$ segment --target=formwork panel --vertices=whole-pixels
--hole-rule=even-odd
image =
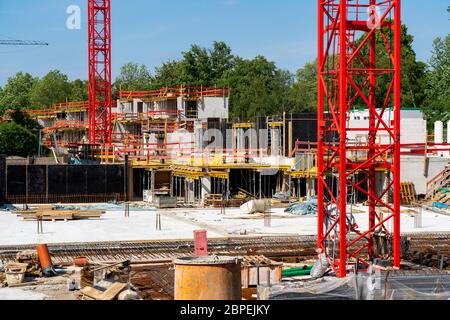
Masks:
[[[27,176],[28,180],[27,182],[28,190],[29,195],[46,195],[47,177],[46,165],[34,165],[27,167],[28,172]]]
[[[9,165],[7,172],[7,195],[26,195],[26,166],[16,165]]]
[[[105,166],[106,170],[106,192],[107,194],[118,193],[123,193],[124,191],[124,166],[120,165],[108,165],[110,166]]]
[[[86,184],[87,194],[93,195],[94,194],[106,194],[106,178],[104,166],[98,165],[99,166],[94,165],[92,166],[86,167]]]
[[[58,166],[54,165],[56,166],[48,166],[48,193],[52,195],[65,195],[67,192],[67,166]]]
[[[87,192],[87,178],[86,180],[87,168],[84,166],[67,166],[67,194],[76,195],[85,195]]]

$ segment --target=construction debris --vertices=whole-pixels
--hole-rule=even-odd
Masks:
[[[114,300],[120,293],[126,289],[127,285],[122,283],[113,283],[106,291],[102,291],[92,287],[87,287],[83,288],[80,292],[83,296],[83,300],[87,297],[92,299],[95,300]]]
[[[264,213],[270,210],[270,201],[269,201],[265,199],[261,199],[257,200],[252,200],[245,203],[240,207],[242,213],[250,214],[259,213]]]
[[[318,203],[317,198],[311,198],[311,199],[304,202],[294,203],[292,204],[287,208],[285,210],[286,213],[290,213],[296,215],[304,216],[305,215],[317,215],[318,205]]]
[[[28,267],[28,264],[22,263],[8,263],[5,267],[6,281],[9,286],[23,283],[25,278],[25,274]]]
[[[273,200],[283,202],[289,201],[290,197],[288,193],[284,192],[278,192],[274,194],[272,198]]]

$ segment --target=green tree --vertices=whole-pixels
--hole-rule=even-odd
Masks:
[[[227,73],[222,81],[227,81],[232,90],[232,94],[230,98],[230,109],[231,117],[238,118],[242,120],[250,119],[257,115],[271,115],[287,109],[287,98],[286,93],[292,83],[292,75],[285,71],[279,70],[273,62],[269,62],[264,56],[258,56],[251,60],[237,58],[235,67]]]
[[[416,54],[413,48],[414,37],[408,33],[408,28],[402,24],[401,33],[401,87],[402,85],[401,101],[402,107],[419,107],[423,105],[425,99],[426,69],[426,64],[417,60]],[[388,52],[386,49],[382,35],[378,32],[376,36],[377,64],[377,68],[382,69],[391,69],[393,66]],[[377,107],[382,107],[392,78],[391,74],[377,76]],[[385,27],[384,31],[388,43],[393,49],[393,32]],[[369,57],[368,42],[361,50],[360,57]],[[361,86],[366,78],[359,77],[355,81]],[[357,59],[355,59],[355,67],[362,67],[362,63]],[[365,103],[360,99],[355,102],[365,106]],[[358,45],[362,40],[364,35],[357,41]],[[368,90],[363,91],[368,98]],[[390,104],[392,107],[393,101],[391,98]]]
[[[71,98],[72,88],[67,76],[58,70],[52,70],[34,85],[30,95],[31,103],[39,107],[45,108],[46,107],[51,107],[55,103],[59,102],[63,102]]]
[[[450,35],[449,33],[445,39],[438,38],[434,41],[433,48],[433,53],[429,63],[430,65],[430,71],[427,79],[426,98],[426,105],[424,106],[424,110],[430,121],[443,120],[447,121],[450,120]]]
[[[25,128],[19,125],[14,122],[6,122],[0,124],[0,154],[4,154],[8,156],[16,156],[25,157],[32,156],[36,154],[38,141],[35,135]]]
[[[155,75],[153,87],[167,87],[183,85],[190,86],[200,85],[207,86],[212,86],[222,82],[226,73],[233,69],[235,62],[235,58],[230,47],[223,42],[214,42],[212,48],[203,48],[197,45],[192,45],[190,50],[182,53],[183,58],[179,61],[169,61],[165,63],[160,67],[155,69]]]
[[[26,113],[19,109],[15,109],[10,115],[12,121],[17,124],[29,130],[37,130],[42,129],[42,127],[36,120],[32,118]]]
[[[311,112],[317,110],[317,83],[318,79],[317,70],[317,61],[316,61],[312,63],[306,63],[302,68],[298,70],[296,76],[296,80],[293,85],[289,92],[289,112]]]
[[[162,66],[155,69],[155,76],[153,80],[152,87],[153,89],[157,89],[163,87],[171,87],[178,86],[186,82],[182,79],[182,65],[181,61],[172,60],[162,64]]]
[[[30,98],[30,94],[33,88],[37,81],[38,80],[28,73],[18,72],[17,74],[9,78],[1,93],[0,98],[0,106],[7,109],[10,108],[16,109],[17,108],[26,108],[31,106]]]
[[[115,82],[114,87],[115,91],[123,90],[128,91],[138,91],[147,90],[151,87],[152,79],[151,75],[148,69],[145,65],[141,65],[130,62],[122,66],[120,70],[120,73]]]
[[[73,101],[87,101],[88,99],[88,81],[77,79],[72,82],[71,83],[71,91],[70,100]]]

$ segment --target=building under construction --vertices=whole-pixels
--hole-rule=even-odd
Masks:
[[[89,101],[57,103],[49,109],[27,112],[41,124],[40,144],[52,151],[52,157],[23,159],[0,156],[0,202],[6,204],[0,214],[0,222],[9,225],[0,236],[0,275],[9,288],[27,288],[25,275],[33,276],[40,289],[34,291],[32,297],[113,300],[155,299],[200,300],[354,299],[358,300],[409,299],[445,300],[450,298],[449,258],[450,206],[450,121],[447,125],[447,140],[443,121],[435,122],[433,135],[428,135],[427,122],[421,110],[401,105],[401,19],[400,0],[342,0],[318,1],[318,108],[316,113],[263,115],[246,122],[230,119],[229,104],[233,89],[185,85],[146,91],[120,91],[116,101],[112,99],[111,62],[111,0],[89,0]],[[379,50],[387,54],[389,67],[379,68]],[[69,283],[70,292],[49,287],[60,285],[57,281]],[[61,277],[55,270],[57,266],[74,272]],[[387,92],[380,92],[380,82],[389,84]],[[25,289],[20,294],[32,294]]]

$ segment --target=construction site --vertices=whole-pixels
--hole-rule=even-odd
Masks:
[[[51,157],[0,157],[0,300],[397,300],[450,300],[450,122],[429,123],[421,109],[401,105],[401,0],[317,0],[318,19],[317,38],[317,113],[286,113],[260,116],[250,121],[235,121],[230,115],[230,98],[234,87],[209,87],[185,84],[144,91],[120,91],[112,98],[111,47],[115,39],[111,32],[113,0],[88,0],[89,50],[88,101],[64,101],[45,109],[26,110],[27,115],[40,124],[39,147],[51,150]],[[390,68],[381,68],[377,62],[380,50],[388,53]],[[379,82],[388,83],[388,91],[380,95]],[[376,47],[376,38],[382,39],[383,47]]]

